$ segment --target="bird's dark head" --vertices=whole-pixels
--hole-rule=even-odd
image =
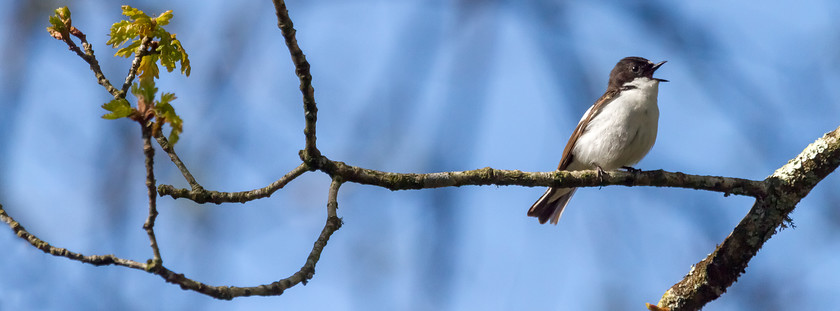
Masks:
[[[619,88],[637,78],[645,77],[649,79],[657,80],[663,82],[669,81],[653,77],[653,73],[662,65],[667,61],[663,61],[658,63],[654,63],[642,57],[626,57],[619,61],[611,72],[609,82],[609,88]]]

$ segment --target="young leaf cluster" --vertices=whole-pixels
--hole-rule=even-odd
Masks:
[[[135,82],[131,88],[131,93],[137,98],[137,106],[133,108],[126,98],[115,98],[101,107],[109,112],[101,116],[106,119],[128,118],[145,124],[151,122],[153,134],[157,135],[165,124],[169,124],[171,128],[169,142],[173,144],[177,142],[180,134],[183,130],[181,118],[176,114],[171,102],[177,98],[171,93],[162,93],[159,100],[155,100],[158,89],[155,85],[155,79],[160,77],[158,63],[171,72],[180,64],[181,73],[190,76],[190,66],[188,55],[175,34],[171,34],[163,28],[172,19],[173,15],[171,10],[165,12],[156,17],[151,17],[140,10],[124,4],[122,8],[122,14],[128,17],[128,20],[123,20],[113,24],[110,31],[110,38],[106,43],[118,49],[114,56],[131,57],[140,57],[137,72],[139,83]],[[49,19],[54,26],[61,21],[61,15],[57,9],[55,24],[53,16]],[[61,27],[55,30],[60,31]],[[67,14],[69,20],[69,10]]]
[[[68,36],[71,28],[72,28],[71,21],[71,14],[69,8],[65,6],[55,10],[55,15],[49,17],[49,22],[51,26],[47,27],[47,31],[49,32],[51,36],[57,39],[62,40]]]
[[[118,49],[115,55],[128,58],[135,54],[141,45],[144,38],[151,38],[153,43],[149,45],[152,52],[144,57],[138,72],[140,79],[158,77],[159,70],[157,66],[158,60],[170,73],[176,68],[176,64],[180,65],[182,74],[189,76],[191,70],[188,55],[175,34],[171,34],[162,27],[168,24],[173,16],[171,9],[154,18],[149,16],[142,11],[125,4],[122,8],[122,14],[130,18],[113,24],[110,33],[110,38],[106,43],[115,48],[128,44]]]
[[[131,92],[137,99],[137,108],[131,107],[130,103],[124,98],[116,98],[109,102],[102,105],[102,108],[110,112],[101,117],[110,120],[122,118],[127,118],[143,123],[155,120],[152,124],[152,131],[155,136],[162,130],[162,126],[168,123],[171,127],[171,131],[168,138],[169,142],[173,144],[177,142],[182,131],[182,120],[175,112],[171,102],[176,99],[174,93],[163,93],[159,100],[155,100],[156,94],[158,90],[151,79],[141,79],[139,83],[132,84]]]

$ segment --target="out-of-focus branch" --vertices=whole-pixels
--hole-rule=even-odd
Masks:
[[[320,152],[316,147],[316,134],[317,108],[314,96],[314,89],[312,86],[312,78],[310,72],[310,66],[304,54],[298,45],[295,35],[296,31],[290,18],[284,0],[273,0],[278,21],[278,26],[281,30],[295,67],[295,72],[300,81],[300,89],[303,95],[303,101],[305,121],[305,147],[301,153],[301,158],[305,162],[313,169],[317,168],[313,164],[316,159],[320,156]]]
[[[803,198],[823,179],[840,165],[840,126],[817,140],[804,149],[799,155],[768,177],[764,182],[770,186],[767,196],[758,198],[752,208],[726,239],[712,253],[692,267],[684,279],[677,283],[666,292],[658,303],[658,307],[673,310],[698,310],[706,304],[722,295],[737,279],[744,272],[749,262],[768,239],[777,232],[778,227],[783,227],[799,201]]]
[[[158,192],[161,196],[168,195],[174,198],[186,198],[199,203],[205,203],[210,202],[218,204],[230,202],[237,202],[244,203],[256,199],[268,197],[276,191],[282,188],[291,181],[309,170],[309,168],[304,162],[276,181],[265,187],[248,191],[236,192],[229,192],[209,191],[202,188],[192,190],[180,188],[176,188],[170,185],[159,185]]]

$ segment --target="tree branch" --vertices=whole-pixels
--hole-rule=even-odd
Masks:
[[[151,143],[152,127],[144,122],[139,122],[142,129],[143,149],[145,158],[146,178],[145,185],[146,183],[149,203],[149,214],[143,226],[144,230],[146,231],[150,241],[150,245],[153,251],[153,259],[151,263],[154,266],[161,266],[162,260],[154,231],[155,220],[158,215],[156,207],[156,193],[155,189],[156,181],[154,175],[154,149]]]
[[[789,215],[794,209],[799,201],[803,198],[823,179],[840,165],[840,127],[826,134],[807,147],[794,159],[790,161],[765,180],[766,184],[770,185],[768,196],[758,198],[752,208],[726,239],[707,257],[693,266],[685,278],[666,291],[657,307],[673,310],[698,310],[706,304],[722,295],[737,279],[744,272],[749,262],[768,239],[777,232],[777,228],[785,226],[785,222],[790,220]]]
[[[80,57],[88,63],[95,76],[97,79],[98,84],[102,85],[115,98],[126,96],[124,92],[121,94],[119,90],[115,88],[105,76],[102,71],[93,51],[92,45],[87,42],[86,37],[81,31],[74,27],[72,27],[70,33],[80,39],[85,50],[84,52],[75,44],[69,36],[64,36],[60,39],[67,44],[70,50],[76,53]]]
[[[220,286],[211,286],[188,278],[183,274],[176,273],[162,266],[155,242],[151,242],[157,256],[147,264],[120,258],[113,255],[86,256],[61,248],[54,247],[26,231],[21,225],[8,215],[0,203],[0,220],[8,224],[15,234],[46,253],[98,266],[105,265],[116,265],[145,271],[159,275],[167,282],[179,285],[183,290],[192,290],[215,298],[228,300],[238,297],[258,295],[259,296],[273,296],[282,294],[285,290],[300,283],[306,284],[314,275],[316,265],[331,235],[343,225],[336,212],[338,205],[337,199],[338,191],[342,183],[340,178],[334,178],[329,189],[327,205],[327,218],[326,223],[301,269],[289,277],[269,284],[250,287]],[[154,235],[150,232],[150,238],[154,241]]]
[[[291,181],[309,170],[309,168],[304,162],[297,167],[276,181],[265,187],[248,191],[236,192],[227,192],[209,191],[202,188],[192,190],[180,188],[176,188],[170,185],[159,185],[158,192],[160,196],[168,195],[175,199],[182,198],[186,198],[201,204],[209,202],[218,204],[232,202],[237,202],[244,203],[253,200],[268,197],[276,191],[282,188]]]
[[[764,182],[738,178],[696,175],[668,172],[663,170],[647,171],[632,173],[620,171],[609,171],[599,177],[596,170],[578,171],[532,172],[486,168],[467,171],[444,172],[423,174],[407,173],[391,173],[351,166],[339,161],[331,161],[325,157],[321,157],[319,166],[322,171],[333,176],[341,176],[345,181],[378,186],[393,190],[422,189],[471,185],[515,185],[533,187],[537,186],[574,187],[593,187],[611,185],[673,187],[721,192],[726,195],[730,194],[763,197],[767,192],[767,186]]]
[[[161,147],[169,156],[171,160],[176,166],[182,174],[189,184],[194,192],[206,192],[200,184],[196,180],[190,172],[174,150],[174,146],[168,142],[168,141],[159,131],[155,138]],[[161,197],[163,194],[161,192]],[[162,187],[165,185],[161,185]]]
[[[337,217],[336,211],[338,207],[337,198],[338,191],[342,183],[340,178],[334,178],[329,189],[327,207],[327,218],[326,223],[301,269],[289,277],[269,284],[252,287],[214,286],[209,286],[187,278],[182,274],[177,274],[161,266],[156,273],[162,277],[168,282],[180,285],[182,289],[191,290],[205,294],[215,298],[229,300],[233,298],[247,296],[273,296],[280,295],[287,289],[301,283],[306,284],[314,275],[317,262],[331,235],[341,227],[342,223],[341,219]]]
[[[176,198],[187,198],[199,203],[243,202],[267,197],[307,171],[319,170],[331,176],[332,180],[328,193],[326,223],[301,269],[287,278],[265,285],[250,287],[209,286],[164,268],[153,228],[157,218],[154,169],[154,150],[151,143],[152,132],[149,126],[141,122],[149,204],[149,214],[143,226],[149,238],[155,256],[146,264],[110,255],[88,256],[52,246],[29,233],[0,207],[0,220],[8,224],[17,235],[45,253],[95,265],[115,265],[144,270],[159,275],[166,281],[220,299],[257,295],[280,295],[286,289],[311,279],[320,256],[331,235],[342,226],[341,219],[337,217],[337,193],[344,181],[382,187],[393,190],[423,189],[472,185],[518,185],[523,186],[590,187],[610,185],[676,187],[756,197],[755,205],[733,231],[714,252],[694,266],[685,278],[667,291],[657,306],[648,306],[652,309],[696,310],[723,294],[745,270],[748,263],[766,241],[790,220],[789,216],[798,202],[808,194],[813,187],[840,165],[840,127],[809,145],[801,154],[763,181],[724,177],[693,175],[661,170],[640,172],[611,171],[599,176],[596,171],[527,172],[486,168],[467,171],[445,172],[423,174],[383,172],[349,165],[323,157],[316,146],[317,109],[309,64],[295,37],[296,32],[283,0],[273,0],[278,22],[299,79],[303,100],[305,123],[305,145],[300,154],[303,163],[273,183],[263,188],[241,192],[221,192],[204,190],[181,161],[168,141],[158,134],[155,138],[184,176],[192,189],[178,189],[168,185],[160,185],[156,192]],[[67,33],[51,34],[66,43],[72,50],[89,64],[99,83],[116,98],[125,97],[152,39],[143,38],[121,90],[115,89],[104,75],[84,34],[73,26]],[[69,38],[68,33],[80,39],[84,52]]]
[[[55,247],[28,232],[23,226],[8,215],[0,203],[0,220],[8,224],[15,234],[36,248],[44,252],[52,255],[66,258],[97,266],[110,265],[122,266],[135,269],[144,270],[146,266],[145,264],[131,260],[119,258],[112,254],[106,255],[92,255],[88,256],[70,251],[64,248]]]
[[[322,156],[319,162],[320,170],[332,176],[339,176],[345,181],[382,187],[392,190],[409,190],[464,186],[469,185],[495,185],[504,186],[513,185],[533,187],[539,186],[574,187],[596,187],[612,185],[669,187],[712,191],[730,194],[761,197],[766,195],[768,187],[765,182],[738,178],[684,174],[679,172],[669,172],[662,170],[634,172],[609,171],[599,177],[596,170],[580,171],[532,172],[486,168],[467,171],[443,172],[422,174],[386,172],[352,166],[338,161],[332,161]],[[284,176],[266,187],[249,191],[237,192],[224,192],[178,188],[168,185],[160,185],[157,192],[162,196],[166,195],[176,198],[186,198],[199,203],[213,202],[217,204],[231,202],[238,202],[242,203],[256,199],[268,197],[275,191],[280,189],[292,180],[306,172],[310,168],[303,163]]]
[[[310,66],[304,54],[298,45],[295,35],[296,31],[290,18],[285,4],[283,0],[273,0],[278,21],[278,26],[281,30],[295,67],[295,72],[300,81],[300,89],[303,95],[303,101],[305,117],[305,147],[301,154],[301,159],[313,168],[317,168],[312,163],[321,155],[320,152],[316,147],[316,134],[317,108],[314,96],[314,89],[311,84],[312,78],[310,72]]]
[[[141,44],[135,51],[135,57],[130,68],[123,85],[121,89],[120,97],[125,98],[125,97],[140,66],[142,61],[143,57],[149,54],[149,46],[152,40],[152,37],[143,37]]]
[[[73,26],[68,33],[80,39],[84,52],[75,44],[69,36],[61,36],[59,39],[67,44],[70,50],[74,52],[80,57],[88,63],[96,78],[98,83],[104,87],[115,98],[125,98],[138,69],[141,63],[142,57],[149,54],[148,48],[152,40],[152,37],[144,37],[140,45],[135,53],[135,57],[123,84],[121,89],[116,89],[105,76],[96,58],[91,44],[86,39],[86,35],[77,28]]]

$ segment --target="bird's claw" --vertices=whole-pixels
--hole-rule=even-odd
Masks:
[[[600,166],[596,166],[597,175],[599,179],[599,181],[602,185],[604,182],[604,176],[606,175],[606,171],[601,168]]]

